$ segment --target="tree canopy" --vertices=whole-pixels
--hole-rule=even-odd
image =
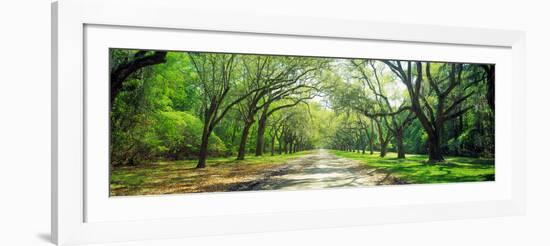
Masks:
[[[111,137],[110,148],[111,166],[148,164],[161,160],[197,160],[197,168],[207,167],[208,158],[233,156],[240,161],[250,155],[276,155],[316,148],[326,148],[372,154],[376,151],[383,158],[388,151],[398,152],[398,158],[406,158],[406,154],[428,154],[429,164],[444,161],[446,155],[477,157],[494,157],[494,65],[490,64],[363,59],[354,59],[242,54],[110,49],[111,110],[110,115]]]

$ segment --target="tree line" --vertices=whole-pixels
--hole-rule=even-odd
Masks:
[[[383,158],[388,151],[396,151],[399,158],[405,158],[405,153],[428,154],[430,162],[441,162],[445,155],[492,157],[494,150],[494,65],[481,64],[361,59],[342,59],[307,57],[196,52],[173,52],[144,50],[110,49],[110,56],[110,118],[111,136],[110,153],[112,166],[144,164],[162,160],[196,159],[198,168],[205,168],[209,157],[235,156],[239,160],[245,159],[248,154],[257,156],[290,153],[313,148],[329,148],[373,153],[377,150]]]
[[[382,158],[386,155],[388,145],[392,142],[398,158],[405,158],[406,147],[405,140],[412,146],[407,149],[413,153],[427,154],[430,162],[443,162],[445,154],[481,157],[494,157],[494,64],[478,64],[362,59],[352,59],[346,64],[340,80],[332,85],[330,96],[335,108],[346,116],[342,125],[334,135],[331,147],[344,150],[365,150],[368,145],[372,154],[375,142]]]
[[[111,160],[113,165],[133,165],[157,159],[173,159],[198,158],[197,168],[205,167],[208,156],[223,156],[232,155],[235,151],[238,160],[244,159],[249,149],[249,141],[252,129],[255,135],[255,156],[262,156],[268,147],[265,140],[269,139],[270,153],[275,154],[276,143],[279,153],[290,153],[314,147],[306,126],[311,119],[307,117],[307,102],[320,93],[321,73],[328,65],[329,59],[282,56],[227,54],[198,52],[172,52],[111,49],[111,56]]]

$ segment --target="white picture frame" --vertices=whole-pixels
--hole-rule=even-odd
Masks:
[[[515,31],[372,22],[309,18],[292,16],[266,16],[249,13],[218,12],[196,9],[188,10],[184,2],[172,0],[163,1],[141,0],[61,0],[52,4],[52,239],[58,244],[74,244],[257,232],[368,225],[375,224],[486,217],[524,214],[525,207],[525,129],[524,32]],[[182,35],[193,38],[202,35],[213,35],[221,39],[226,38],[231,47],[217,46],[217,50],[246,52],[245,47],[260,52],[311,55],[313,51],[303,47],[334,47],[316,55],[353,55],[362,47],[379,47],[381,52],[390,50],[388,46],[405,46],[411,49],[398,48],[395,54],[372,54],[378,58],[385,56],[404,56],[411,59],[454,59],[491,62],[505,68],[497,72],[497,104],[497,161],[496,181],[488,183],[445,185],[422,185],[352,189],[279,192],[247,192],[185,196],[172,195],[129,198],[110,198],[99,189],[102,180],[106,180],[105,173],[93,166],[87,166],[86,161],[95,142],[89,142],[91,126],[86,117],[93,105],[102,103],[86,82],[91,72],[108,82],[107,73],[100,73],[105,66],[93,67],[108,55],[94,57],[89,49],[104,49],[109,46],[122,45],[126,48],[191,49],[176,42]],[[276,50],[263,45],[236,45],[245,37],[262,39],[262,44],[277,43],[288,45]],[[164,37],[157,41],[146,36],[153,32]],[[238,207],[243,204],[266,209],[249,210]],[[207,213],[188,213],[202,207],[209,209]],[[426,57],[417,51],[429,51]],[[215,204],[225,203],[222,210]],[[129,36],[140,42],[130,42]],[[151,211],[163,208],[161,213]],[[129,204],[136,204],[131,210]]]

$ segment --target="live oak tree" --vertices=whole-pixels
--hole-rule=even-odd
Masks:
[[[355,109],[367,116],[373,119],[379,132],[380,152],[380,157],[386,156],[387,146],[392,137],[396,139],[398,158],[405,158],[405,151],[403,143],[403,135],[406,128],[414,118],[414,114],[411,112],[406,97],[399,102],[398,98],[403,98],[400,96],[391,98],[385,88],[387,83],[395,81],[392,76],[384,76],[384,72],[385,66],[381,63],[371,60],[351,60],[352,64],[359,72],[365,88],[369,93],[373,95],[374,102],[369,105],[355,105]],[[384,125],[391,134],[384,135],[383,129]]]
[[[111,49],[109,58],[110,72],[109,76],[110,80],[110,127],[112,131],[111,140],[111,162],[115,165],[134,165],[151,156],[151,153],[144,153],[143,149],[146,148],[143,139],[146,134],[143,125],[146,125],[151,118],[149,106],[150,104],[147,100],[143,100],[151,86],[155,82],[142,80],[150,75],[152,72],[154,65],[161,64],[166,62],[166,52],[162,51],[133,50],[119,49]],[[115,99],[121,99],[118,105],[115,105]],[[120,94],[124,94],[121,98]]]
[[[406,85],[411,104],[411,109],[415,114],[426,132],[428,136],[428,154],[430,162],[439,162],[444,160],[443,153],[441,147],[441,136],[444,125],[444,123],[467,112],[473,105],[463,106],[468,98],[474,94],[475,90],[475,85],[482,79],[476,78],[477,73],[474,72],[477,66],[458,63],[438,63],[434,65],[430,62],[396,61],[385,60],[384,63],[389,66],[395,75]],[[426,73],[423,77],[423,69]]]
[[[270,148],[271,146],[270,150],[271,156],[275,155],[275,141],[278,140],[279,142],[279,154],[281,154],[282,146],[282,139],[281,137],[285,127],[289,127],[287,124],[294,115],[294,112],[292,112],[288,113],[276,114],[272,119],[269,124]]]
[[[295,58],[263,56],[250,59],[244,59],[244,86],[246,92],[255,91],[239,104],[239,109],[242,115],[243,121],[243,128],[237,158],[239,160],[243,160],[246,153],[246,145],[250,128],[256,120],[255,116],[262,109],[262,115],[259,120],[258,135],[259,145],[256,150],[263,150],[263,146],[265,126],[268,117],[274,112],[281,109],[294,106],[307,99],[313,98],[312,91],[317,90],[316,86],[311,74],[318,69],[316,61],[312,62],[309,58]],[[280,105],[270,109],[270,105],[278,101],[293,101],[287,104]]]
[[[309,99],[313,99],[316,95],[317,88],[313,86],[302,87],[302,90],[294,90],[293,93],[287,92],[289,95],[277,101],[271,100],[273,98],[273,94],[269,94],[267,98],[267,103],[263,104],[261,113],[258,122],[258,128],[256,140],[256,148],[255,155],[260,157],[263,153],[264,147],[265,131],[266,127],[269,117],[280,110],[281,110],[296,106],[301,103],[305,103]]]
[[[260,56],[247,59],[243,59],[243,63],[245,70],[243,78],[244,80],[244,90],[247,91],[257,90],[238,105],[239,110],[243,123],[243,127],[241,135],[237,158],[239,160],[243,160],[245,156],[247,142],[250,129],[254,122],[256,114],[262,107],[260,101],[269,91],[271,86],[275,85],[268,77],[274,73],[274,70],[269,71],[273,62],[276,58],[269,56],[261,57]]]
[[[313,140],[313,136],[311,136],[312,130],[311,132],[313,118],[310,114],[309,109],[307,105],[300,105],[286,110],[278,116],[279,120],[279,128],[277,141],[279,146],[279,154],[288,154],[293,153],[314,147]]]
[[[491,64],[477,64],[361,59],[347,59],[191,52],[176,52],[111,49],[110,53],[111,105],[110,119],[111,131],[110,158],[112,166],[150,164],[168,160],[196,160],[199,168],[206,166],[207,159],[211,157],[243,158],[249,154],[261,155],[270,151],[272,155],[295,152],[312,148],[330,148],[365,153],[380,152],[381,156],[395,151],[400,158],[408,154],[428,154],[430,161],[440,161],[446,156],[494,157],[494,109],[495,67]]]
[[[270,116],[277,112],[277,111],[293,107],[301,103],[306,103],[307,101],[316,97],[321,89],[321,82],[319,74],[322,69],[327,68],[328,60],[324,59],[314,59],[301,57],[299,60],[285,58],[285,62],[292,70],[283,66],[283,68],[292,73],[286,73],[287,78],[283,79],[279,78],[275,81],[283,81],[287,80],[294,81],[291,86],[282,87],[274,89],[270,88],[268,92],[262,100],[261,110],[258,122],[258,128],[256,140],[255,156],[262,156],[264,149],[266,124]]]
[[[374,129],[374,125],[372,119],[368,120],[369,119],[363,119],[359,114],[357,121],[361,130],[363,131],[369,147],[369,153],[372,155],[374,152],[374,140],[375,136]],[[363,148],[363,154],[365,151],[364,150]]]
[[[344,128],[348,131],[347,136],[352,145],[351,150],[353,152],[357,151],[357,152],[361,151],[361,153],[365,154],[367,145],[370,145],[369,149],[371,154],[373,154],[374,142],[375,135],[371,130],[369,133],[369,126],[373,122],[368,123],[363,119],[362,115],[356,113],[351,111],[346,114]],[[380,147],[382,150],[382,145],[384,145],[384,149],[388,143],[383,143],[383,141],[379,139]],[[385,149],[380,151],[381,154],[385,155]],[[388,133],[387,138],[390,137]],[[375,128],[371,128],[372,131]]]
[[[234,106],[246,99],[252,94],[257,92],[265,87],[261,87],[235,94],[229,93],[235,90],[238,82],[236,73],[239,73],[238,67],[242,65],[236,55],[230,54],[189,53],[190,58],[197,75],[198,84],[202,94],[202,106],[203,128],[201,140],[200,151],[199,151],[197,168],[202,168],[206,167],[206,160],[208,152],[208,147],[209,139],[215,127]]]
[[[215,126],[233,106],[245,98],[245,96],[235,98],[228,98],[230,91],[234,88],[235,84],[233,79],[235,63],[235,55],[223,55],[211,54],[189,53],[189,56],[197,75],[198,84],[202,94],[202,108],[201,112],[203,120],[203,126],[197,168],[202,168],[206,167],[206,162],[209,138]]]
[[[492,112],[494,113],[495,109],[495,65],[493,64],[481,64],[478,66],[481,66],[484,70],[487,83],[487,87],[486,98]]]
[[[355,140],[368,140],[372,153],[372,147],[375,140],[378,142],[378,148],[381,157],[385,157],[391,140],[396,139],[397,152],[399,158],[405,158],[405,152],[403,142],[403,135],[407,126],[414,118],[407,101],[403,96],[400,90],[391,86],[394,85],[394,78],[384,71],[385,64],[372,60],[349,60],[344,71],[347,76],[342,78],[342,81],[332,87],[331,98],[334,107],[349,114],[349,109],[370,120],[370,127],[366,127],[366,121],[359,118],[358,124],[353,129],[357,130],[362,133],[362,137],[354,137],[353,132],[348,133],[340,132],[340,136],[347,136],[348,141]]]
[[[145,67],[154,65],[166,62],[167,51],[153,51],[141,50],[134,53],[130,51],[126,51],[123,53],[133,53],[132,55],[128,55],[123,58],[119,58],[115,60],[111,59],[111,67],[112,65],[110,76],[110,100],[111,104],[116,97],[123,88],[123,83],[128,77],[141,69]]]
[[[360,131],[357,131],[357,129],[348,125],[344,125],[336,131],[333,138],[332,147],[338,149],[353,152],[357,150],[362,149],[361,144],[361,136]]]

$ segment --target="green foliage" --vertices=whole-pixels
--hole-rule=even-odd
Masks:
[[[397,152],[398,128],[403,127],[403,145],[405,152],[423,154],[428,153],[428,132],[425,127],[438,127],[431,135],[437,135],[442,155],[455,155],[477,157],[494,157],[494,114],[489,107],[487,95],[488,87],[488,76],[481,65],[433,62],[420,62],[418,66],[422,68],[423,74],[418,85],[419,93],[414,93],[416,82],[411,81],[410,87],[405,84],[406,75],[395,71],[390,65],[407,70],[406,61],[390,61],[361,59],[333,61],[333,70],[339,79],[328,80],[327,91],[328,97],[337,115],[341,114],[348,115],[352,112],[366,116],[381,123],[381,131],[372,135],[376,138],[374,149],[382,147],[383,139],[379,136],[385,136],[389,133],[392,138],[388,147]],[[365,141],[361,134],[365,134],[365,126],[361,126],[347,116],[348,120],[340,121],[340,125],[332,136],[326,136],[332,140],[327,147],[344,150],[365,149]],[[421,124],[416,113],[412,114],[411,94],[410,88],[417,97],[419,104],[417,112],[422,112],[429,123]],[[416,65],[412,64],[411,78],[415,80],[417,75]],[[411,108],[410,110],[398,111],[405,108]],[[431,77],[427,75],[428,67]],[[410,117],[412,121],[406,121]]]
[[[203,123],[194,113],[199,110],[199,95],[197,86],[193,84],[195,75],[190,71],[189,60],[185,54],[174,52],[167,55],[167,62],[159,65],[143,68],[124,81],[122,92],[114,100],[111,111],[111,160],[113,165],[136,165],[162,159],[179,159],[196,157],[200,145]],[[111,49],[111,65],[114,66],[129,61],[136,51]],[[227,150],[222,140],[216,134],[212,134],[208,151],[215,155],[225,155]]]
[[[406,151],[410,153],[425,154],[427,153],[427,140],[428,136],[427,136],[419,122],[416,120],[411,123],[411,124],[406,130],[404,134],[404,142]]]
[[[373,116],[368,113],[388,114],[410,105],[411,98],[404,84],[383,60],[341,59],[283,56],[227,54],[199,52],[168,52],[163,63],[139,69],[125,80],[118,96],[113,100],[110,114],[111,140],[110,149],[112,165],[135,165],[170,160],[197,159],[205,128],[211,130],[208,147],[208,156],[214,158],[236,155],[245,121],[252,121],[245,147],[247,153],[253,153],[257,146],[260,115],[269,111],[264,135],[265,151],[283,152],[294,145],[302,149],[317,148],[328,148],[365,151],[382,149],[381,141],[385,140],[388,150],[397,151],[398,142],[396,136],[398,127],[403,125],[402,140],[406,154],[427,154],[427,133],[418,119],[406,120],[411,115],[408,110],[388,116]],[[494,115],[487,102],[487,85],[482,67],[475,64],[463,64],[462,82],[453,89],[443,103],[448,107],[463,96],[468,95],[451,113],[461,110],[466,112],[444,122],[440,138],[442,151],[446,155],[477,157],[494,157]],[[137,58],[155,52],[121,49],[110,49],[110,70]],[[430,68],[432,76],[440,88],[449,87],[452,63],[431,63]],[[435,109],[439,103],[437,96],[425,73],[421,87],[423,95],[422,103]],[[427,65],[424,61],[421,66],[425,70]],[[417,73],[413,66],[412,76]]]
[[[110,132],[111,195],[154,194],[232,190],[231,185],[242,180],[255,182],[268,174],[280,173],[286,162],[308,154],[310,149],[319,148],[333,149],[335,155],[358,161],[367,167],[409,183],[428,183],[482,181],[494,180],[494,159],[495,145],[494,108],[489,94],[494,83],[489,83],[491,65],[438,62],[306,57],[198,52],[168,52],[140,50],[110,49],[111,78],[118,78],[111,89]],[[144,60],[144,56],[154,60],[124,75],[120,69]]]
[[[202,122],[198,118],[187,112],[173,111],[175,112],[163,112],[159,113],[155,126],[156,134],[158,137],[155,147],[159,150],[158,155],[161,156],[170,156],[170,159],[184,159],[188,157],[196,156],[198,154],[203,126]],[[210,137],[209,153],[210,152],[215,155],[223,155],[227,150],[222,140],[213,133]]]

